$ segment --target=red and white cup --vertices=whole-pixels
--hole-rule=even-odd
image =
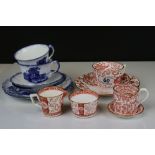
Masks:
[[[113,96],[114,100],[114,110],[116,113],[123,114],[131,114],[129,115],[136,113],[138,106],[147,100],[149,96],[149,91],[145,88],[141,88],[128,84],[130,85],[118,85],[114,86],[114,92]]]
[[[54,86],[50,86],[39,90],[37,93],[38,94],[31,94],[30,96],[32,103],[36,104],[35,100],[33,99],[36,98],[37,98],[39,102],[39,104],[42,108],[42,113],[43,111],[44,115],[49,116],[57,116],[62,114],[62,110],[63,102],[64,97],[67,95],[67,91],[66,91],[60,87]]]
[[[107,89],[109,91],[113,89],[114,84],[114,80],[118,77],[119,77],[124,74],[126,67],[126,65],[124,64],[119,63],[115,62],[100,62],[96,63],[92,65],[96,79],[98,83],[98,85],[104,89]]]
[[[79,90],[81,91],[76,91],[72,93],[69,97],[71,104],[72,111],[76,116],[83,117],[88,117],[93,116],[96,112],[98,103],[98,99],[99,97],[95,92],[88,90]]]

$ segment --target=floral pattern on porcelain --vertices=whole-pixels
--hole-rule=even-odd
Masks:
[[[27,65],[21,65],[19,64],[20,67],[23,74],[24,79],[28,81],[36,84],[39,83],[43,82],[50,78],[52,75],[53,74],[59,71],[60,67],[60,65],[58,61],[56,60],[52,61],[49,61],[48,63],[40,65],[36,66],[38,65],[31,66]],[[54,63],[55,63],[57,67],[56,70],[51,70],[51,68]]]
[[[127,112],[126,110],[121,110],[121,109],[117,107],[119,109],[116,109],[116,106],[114,101],[112,102],[109,104],[108,103],[108,107],[107,107],[110,112],[120,117],[127,118],[129,118],[137,115],[142,113],[144,110],[144,108],[142,104],[136,103],[140,105],[139,106],[131,112],[132,111]]]
[[[114,84],[117,85],[123,84],[124,85],[129,85],[130,84],[134,86],[139,87],[140,86],[140,82],[138,78],[133,75],[132,75],[125,73],[123,75],[115,79]]]
[[[81,91],[76,91],[72,94],[71,94],[69,98],[71,103],[71,107],[74,114],[81,117],[87,117],[91,116],[96,113],[98,102],[98,96],[95,92],[88,90],[85,90]],[[93,101],[94,102],[84,103],[79,103],[72,101],[71,97],[72,98],[74,96],[78,95],[80,94],[89,94],[93,95],[97,97],[97,100]]]
[[[72,100],[71,103],[72,110],[75,115],[87,117],[88,116],[90,116],[96,113],[97,105],[97,101],[92,103],[86,104],[87,103],[83,104],[74,103]]]
[[[93,65],[94,71],[95,76],[98,82],[98,85],[102,86],[100,87],[109,88],[113,88],[114,84],[114,81],[115,79],[123,74],[124,74],[125,70],[125,65],[114,62],[99,62],[97,63],[96,63]]]
[[[50,97],[45,99],[41,97],[40,98],[42,108],[45,115],[47,115],[51,116],[61,114],[61,110],[62,106],[63,102],[62,104],[63,95],[59,95],[61,96],[55,97],[50,98]]]
[[[66,96],[67,92],[62,89],[62,88],[54,86],[50,87],[46,87],[42,89],[38,92],[39,97],[40,101],[40,105],[42,106],[42,110],[45,115],[50,116],[56,116],[61,114],[62,112],[63,98]],[[45,91],[47,91],[48,90],[57,90],[62,91],[62,94],[58,95],[59,96],[49,97],[43,97],[39,95],[40,94]]]
[[[26,72],[23,73],[24,77],[24,79],[29,81],[30,82],[35,83],[39,83],[47,80],[48,78],[48,77],[45,73],[41,74],[40,73],[40,68],[38,67],[33,67],[29,68]]]
[[[149,97],[149,93],[147,89],[145,88],[138,89],[140,88],[136,86],[130,84],[126,85],[120,84],[122,85],[115,85],[114,87],[113,104],[113,109],[114,113],[118,113],[124,115],[126,114],[133,115],[135,114],[139,105],[143,102]],[[142,99],[140,99],[140,95],[142,95],[142,92],[145,92],[145,97]]]
[[[102,85],[98,85],[98,83],[95,76],[94,72],[90,72],[90,73],[85,74],[79,77],[75,80],[75,83],[78,88],[82,90],[88,89],[89,90],[95,91],[98,95],[112,95],[113,93],[113,88],[111,91],[111,88],[106,88],[106,90],[104,85],[102,88]],[[126,85],[131,84],[131,85],[139,87],[140,83],[140,82],[137,77],[133,76],[135,75],[132,75],[125,73],[120,77],[116,78],[116,80],[114,82],[115,85],[126,84]]]
[[[36,65],[40,65],[45,64],[48,62],[48,57],[44,57],[42,58],[36,62]]]

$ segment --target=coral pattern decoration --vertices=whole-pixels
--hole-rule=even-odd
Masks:
[[[62,95],[57,96],[59,97],[50,98],[46,99],[48,100],[49,114],[53,114],[54,112],[54,114],[58,112],[62,113],[61,112],[62,104],[63,93]]]
[[[98,86],[98,83],[95,76],[94,72],[89,72],[91,73],[84,74],[83,77],[82,77],[84,82],[90,85],[97,86]]]
[[[48,86],[50,87],[46,87],[40,90],[39,91],[37,94],[31,94],[31,97],[32,103],[33,101],[32,97],[38,97],[40,104],[42,108],[42,110],[44,114],[44,115],[49,116],[56,116],[61,115],[62,111],[63,101],[64,97],[67,95],[67,91],[63,90],[61,87],[53,86]],[[51,92],[53,90],[57,90],[62,92],[62,93],[58,95],[53,95],[47,97],[43,96],[42,97],[42,93],[50,91]]]
[[[125,69],[125,65],[119,63],[113,62],[99,62],[94,64],[93,65],[94,73],[99,85],[102,87],[107,88],[112,88],[114,85],[114,80],[118,77],[120,77],[123,73],[124,75]]]
[[[91,116],[96,113],[98,102],[98,95],[96,93],[89,90],[85,90],[81,91],[76,91],[72,94],[71,94],[69,98],[71,103],[72,112],[76,115],[82,117],[87,117]],[[72,96],[73,97],[77,95],[81,95],[79,94],[88,94],[92,95],[96,97],[96,100],[91,102],[85,103],[76,102],[72,100]]]
[[[94,72],[89,72],[91,73],[87,73],[79,77],[75,80],[75,83],[78,88],[82,90],[89,89],[87,90],[91,90],[95,92],[99,95],[104,95],[104,96],[108,95],[112,95],[113,93],[113,88],[112,88],[105,87],[110,85],[98,85],[98,83],[95,76]],[[130,84],[134,86],[138,87],[140,86],[140,82],[138,78],[133,75],[125,73],[123,75],[119,77],[114,80],[114,85],[119,85],[123,84],[124,85],[128,85]]]
[[[97,107],[97,101],[90,103],[82,103],[84,104],[80,103],[76,103],[72,101],[71,100],[71,104],[72,110],[74,114],[79,116],[86,117],[90,116],[96,113]]]
[[[45,115],[52,116],[61,114],[63,102],[62,103],[63,98],[63,94],[60,95],[55,97],[52,97],[44,98],[42,96],[40,100],[41,102],[42,109]]]
[[[139,104],[137,101],[138,97],[138,94],[139,88],[131,85],[116,85],[114,88],[114,97],[113,95],[114,101],[114,105],[115,109],[114,111],[115,113],[119,113],[124,115],[125,114],[134,114]]]
[[[130,85],[128,84],[138,87],[140,86],[140,82],[138,78],[133,75],[125,73],[123,75],[115,79],[114,84],[115,85],[119,85],[121,84],[126,85]]]
[[[131,84],[118,84],[120,85],[115,85],[113,89],[114,89],[113,100],[112,105],[113,113],[115,113],[121,115],[131,115],[131,116],[136,114],[140,104],[146,101],[149,96],[149,91],[145,88],[140,88]],[[145,94],[145,95],[143,94],[144,92]],[[144,95],[143,97],[141,96]]]
[[[127,118],[133,117],[137,115],[142,113],[144,110],[144,108],[142,104],[138,104],[140,105],[135,109],[134,110],[131,114],[131,112],[124,112],[126,111],[122,112],[119,108],[116,110],[115,102],[114,101],[110,103],[110,105],[109,103],[107,107],[110,112],[120,117]]]

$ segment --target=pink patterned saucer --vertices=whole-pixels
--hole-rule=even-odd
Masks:
[[[92,72],[85,74],[77,78],[75,81],[76,86],[80,89],[85,90],[83,89],[88,89],[93,91],[97,93],[98,95],[109,96],[113,95],[113,89],[111,88],[107,88],[101,87],[98,83],[98,81],[97,81],[94,73]],[[117,79],[116,79],[114,83],[117,84],[129,84],[129,83],[138,87],[139,87],[140,83],[140,82],[135,76],[127,74],[128,73],[124,73],[122,76]]]
[[[111,88],[108,90],[103,88],[99,86],[98,87],[98,82],[97,82],[93,72],[90,72],[90,73],[82,75],[83,76],[78,77],[75,81],[76,86],[80,89],[83,90],[87,89],[95,92],[99,95],[110,96],[113,94],[113,90]]]
[[[112,101],[112,102],[108,104],[107,109],[112,113],[115,115],[119,116],[117,117],[126,118],[131,118],[140,114],[143,113],[144,109],[143,105],[141,104],[139,104],[139,105],[135,111],[133,112],[135,113],[129,114],[122,114],[118,112],[117,113],[114,109],[114,101]]]

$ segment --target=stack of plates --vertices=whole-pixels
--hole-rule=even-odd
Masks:
[[[2,87],[5,93],[11,96],[20,98],[24,98],[28,99],[30,98],[29,95],[35,93],[40,89],[47,86],[59,86],[63,88],[64,89],[69,91],[73,89],[73,83],[71,78],[63,73],[59,72],[54,73],[49,79],[41,83],[36,84],[26,81],[23,77],[22,73],[20,72],[19,72],[3,82]]]

